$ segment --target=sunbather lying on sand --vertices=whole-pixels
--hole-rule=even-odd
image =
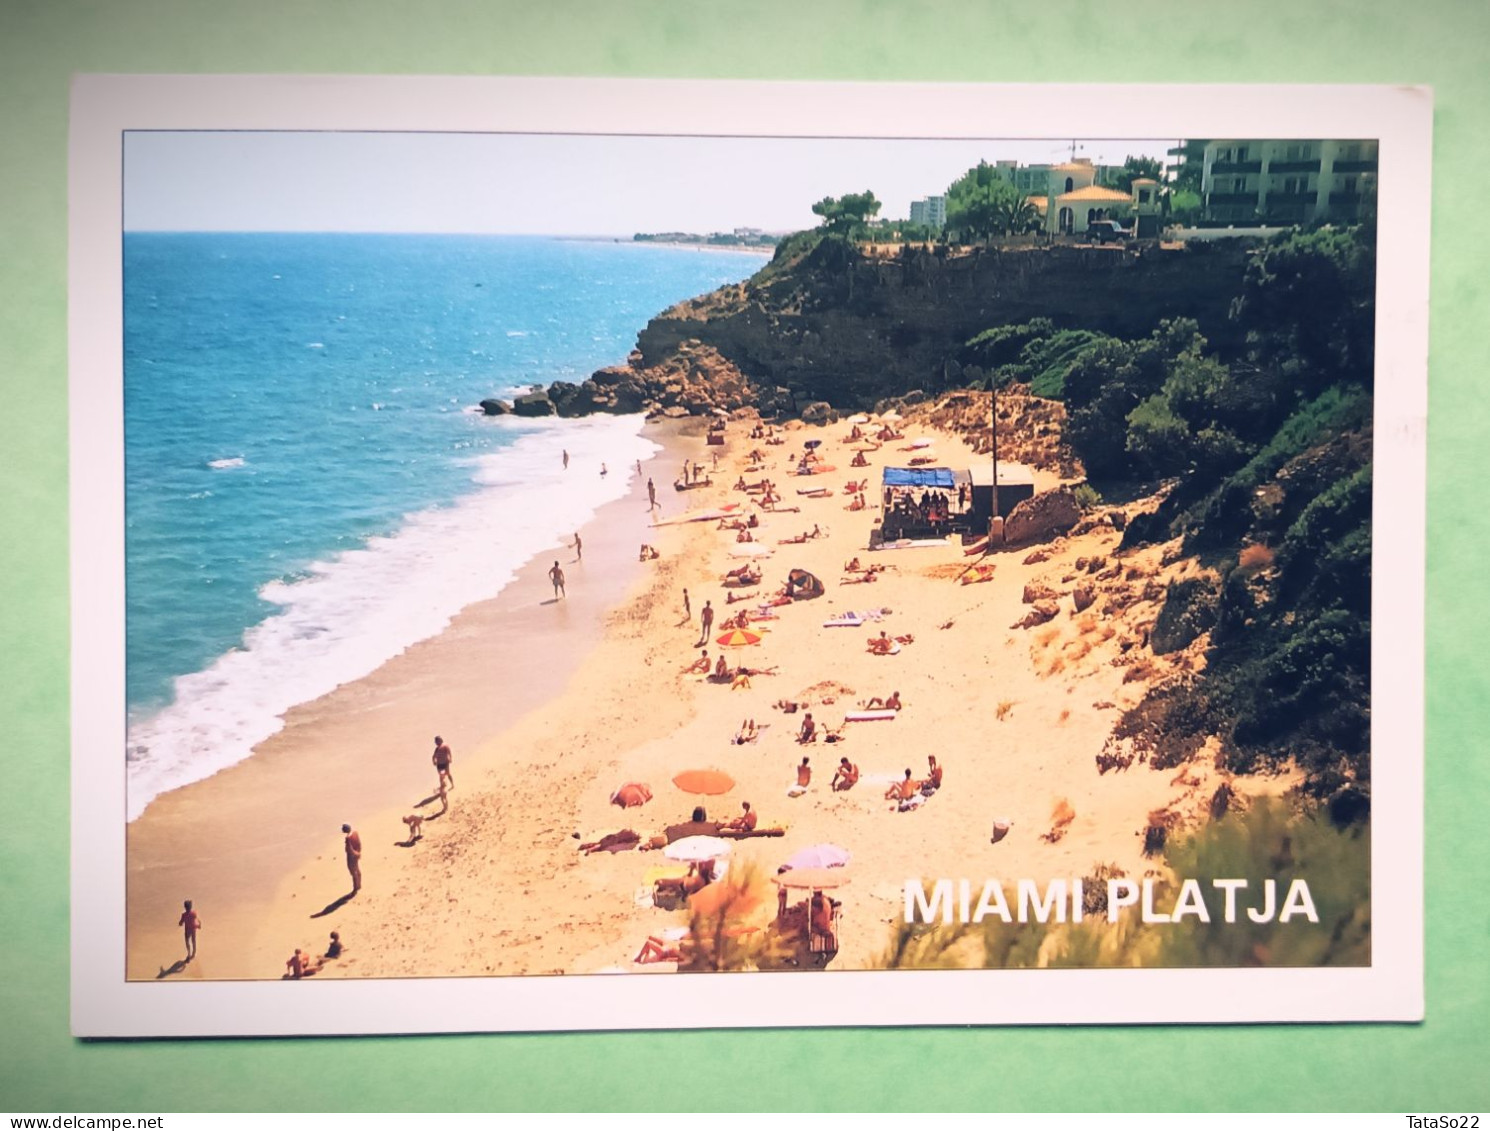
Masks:
[[[874,654],[890,654],[894,643],[883,629],[878,637],[870,639],[867,646],[868,650]]]
[[[759,737],[759,728],[753,719],[745,719],[732,740],[733,744],[743,744],[756,742]]]
[[[736,675],[753,676],[773,675],[777,674],[778,666],[774,665],[768,668],[762,669],[753,668],[742,665],[736,669]]]
[[[856,575],[848,575],[841,578],[840,584],[848,585],[855,584],[874,583],[877,579],[877,571],[865,571]]]
[[[888,698],[873,697],[865,705],[866,709],[883,709],[899,711],[902,705],[898,690],[892,692]]]
[[[633,830],[625,829],[616,832],[604,835],[599,840],[581,844],[578,849],[588,855],[598,851],[607,851],[612,852],[623,851],[633,847],[640,843],[640,835]]]
[[[648,937],[633,961],[638,964],[673,961],[681,961],[683,957],[681,948],[683,939],[670,940],[653,935]]]

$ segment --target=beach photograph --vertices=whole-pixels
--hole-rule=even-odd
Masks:
[[[130,980],[338,979],[905,969],[1370,965],[1371,526],[1376,145],[1371,141],[1207,140],[988,142],[144,132],[125,136],[123,245],[128,732],[127,975]],[[637,186],[623,171],[642,165],[678,173]]]

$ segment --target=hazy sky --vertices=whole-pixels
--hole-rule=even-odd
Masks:
[[[1016,159],[1022,164],[1057,162],[1071,157],[1072,140],[1026,141],[853,140],[374,133],[129,132],[125,144],[125,228],[135,230],[385,231],[617,235],[670,230],[709,232],[749,226],[775,232],[815,226],[811,204],[825,196],[872,190],[882,203],[881,217],[905,218],[911,200],[938,193],[979,160]],[[1172,141],[1076,141],[1076,155],[1101,164],[1120,164],[1130,154],[1164,159]]]

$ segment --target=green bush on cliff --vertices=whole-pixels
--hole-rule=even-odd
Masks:
[[[919,969],[978,966],[995,969],[1139,967],[1147,968],[1368,966],[1371,961],[1371,905],[1370,828],[1364,821],[1343,830],[1275,799],[1261,798],[1244,810],[1212,819],[1192,835],[1172,839],[1163,851],[1167,875],[1146,878],[1153,886],[1152,907],[1166,916],[1178,908],[1180,887],[1187,878],[1196,881],[1205,915],[1188,910],[1171,921],[1141,922],[1137,907],[1120,908],[1113,923],[1106,912],[1107,881],[1125,878],[1100,865],[1083,881],[1086,909],[1082,923],[1070,922],[1070,914],[1047,921],[1008,922],[992,914],[979,923],[897,923],[876,965],[886,969]],[[1226,894],[1211,883],[1215,879],[1246,880],[1235,892],[1228,918]],[[1289,902],[1296,880],[1307,890],[1307,911],[1302,898]]]

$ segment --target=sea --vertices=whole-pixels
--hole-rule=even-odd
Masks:
[[[647,320],[674,303],[750,276],[763,263],[757,255],[629,242],[494,236],[130,232],[124,236],[127,769],[130,820],[160,794],[237,763],[282,726],[284,712],[369,673],[412,644],[439,633],[461,608],[497,594],[530,558],[556,545],[629,488],[638,461],[655,452],[637,416],[561,420],[484,416],[478,404],[623,362]]]

